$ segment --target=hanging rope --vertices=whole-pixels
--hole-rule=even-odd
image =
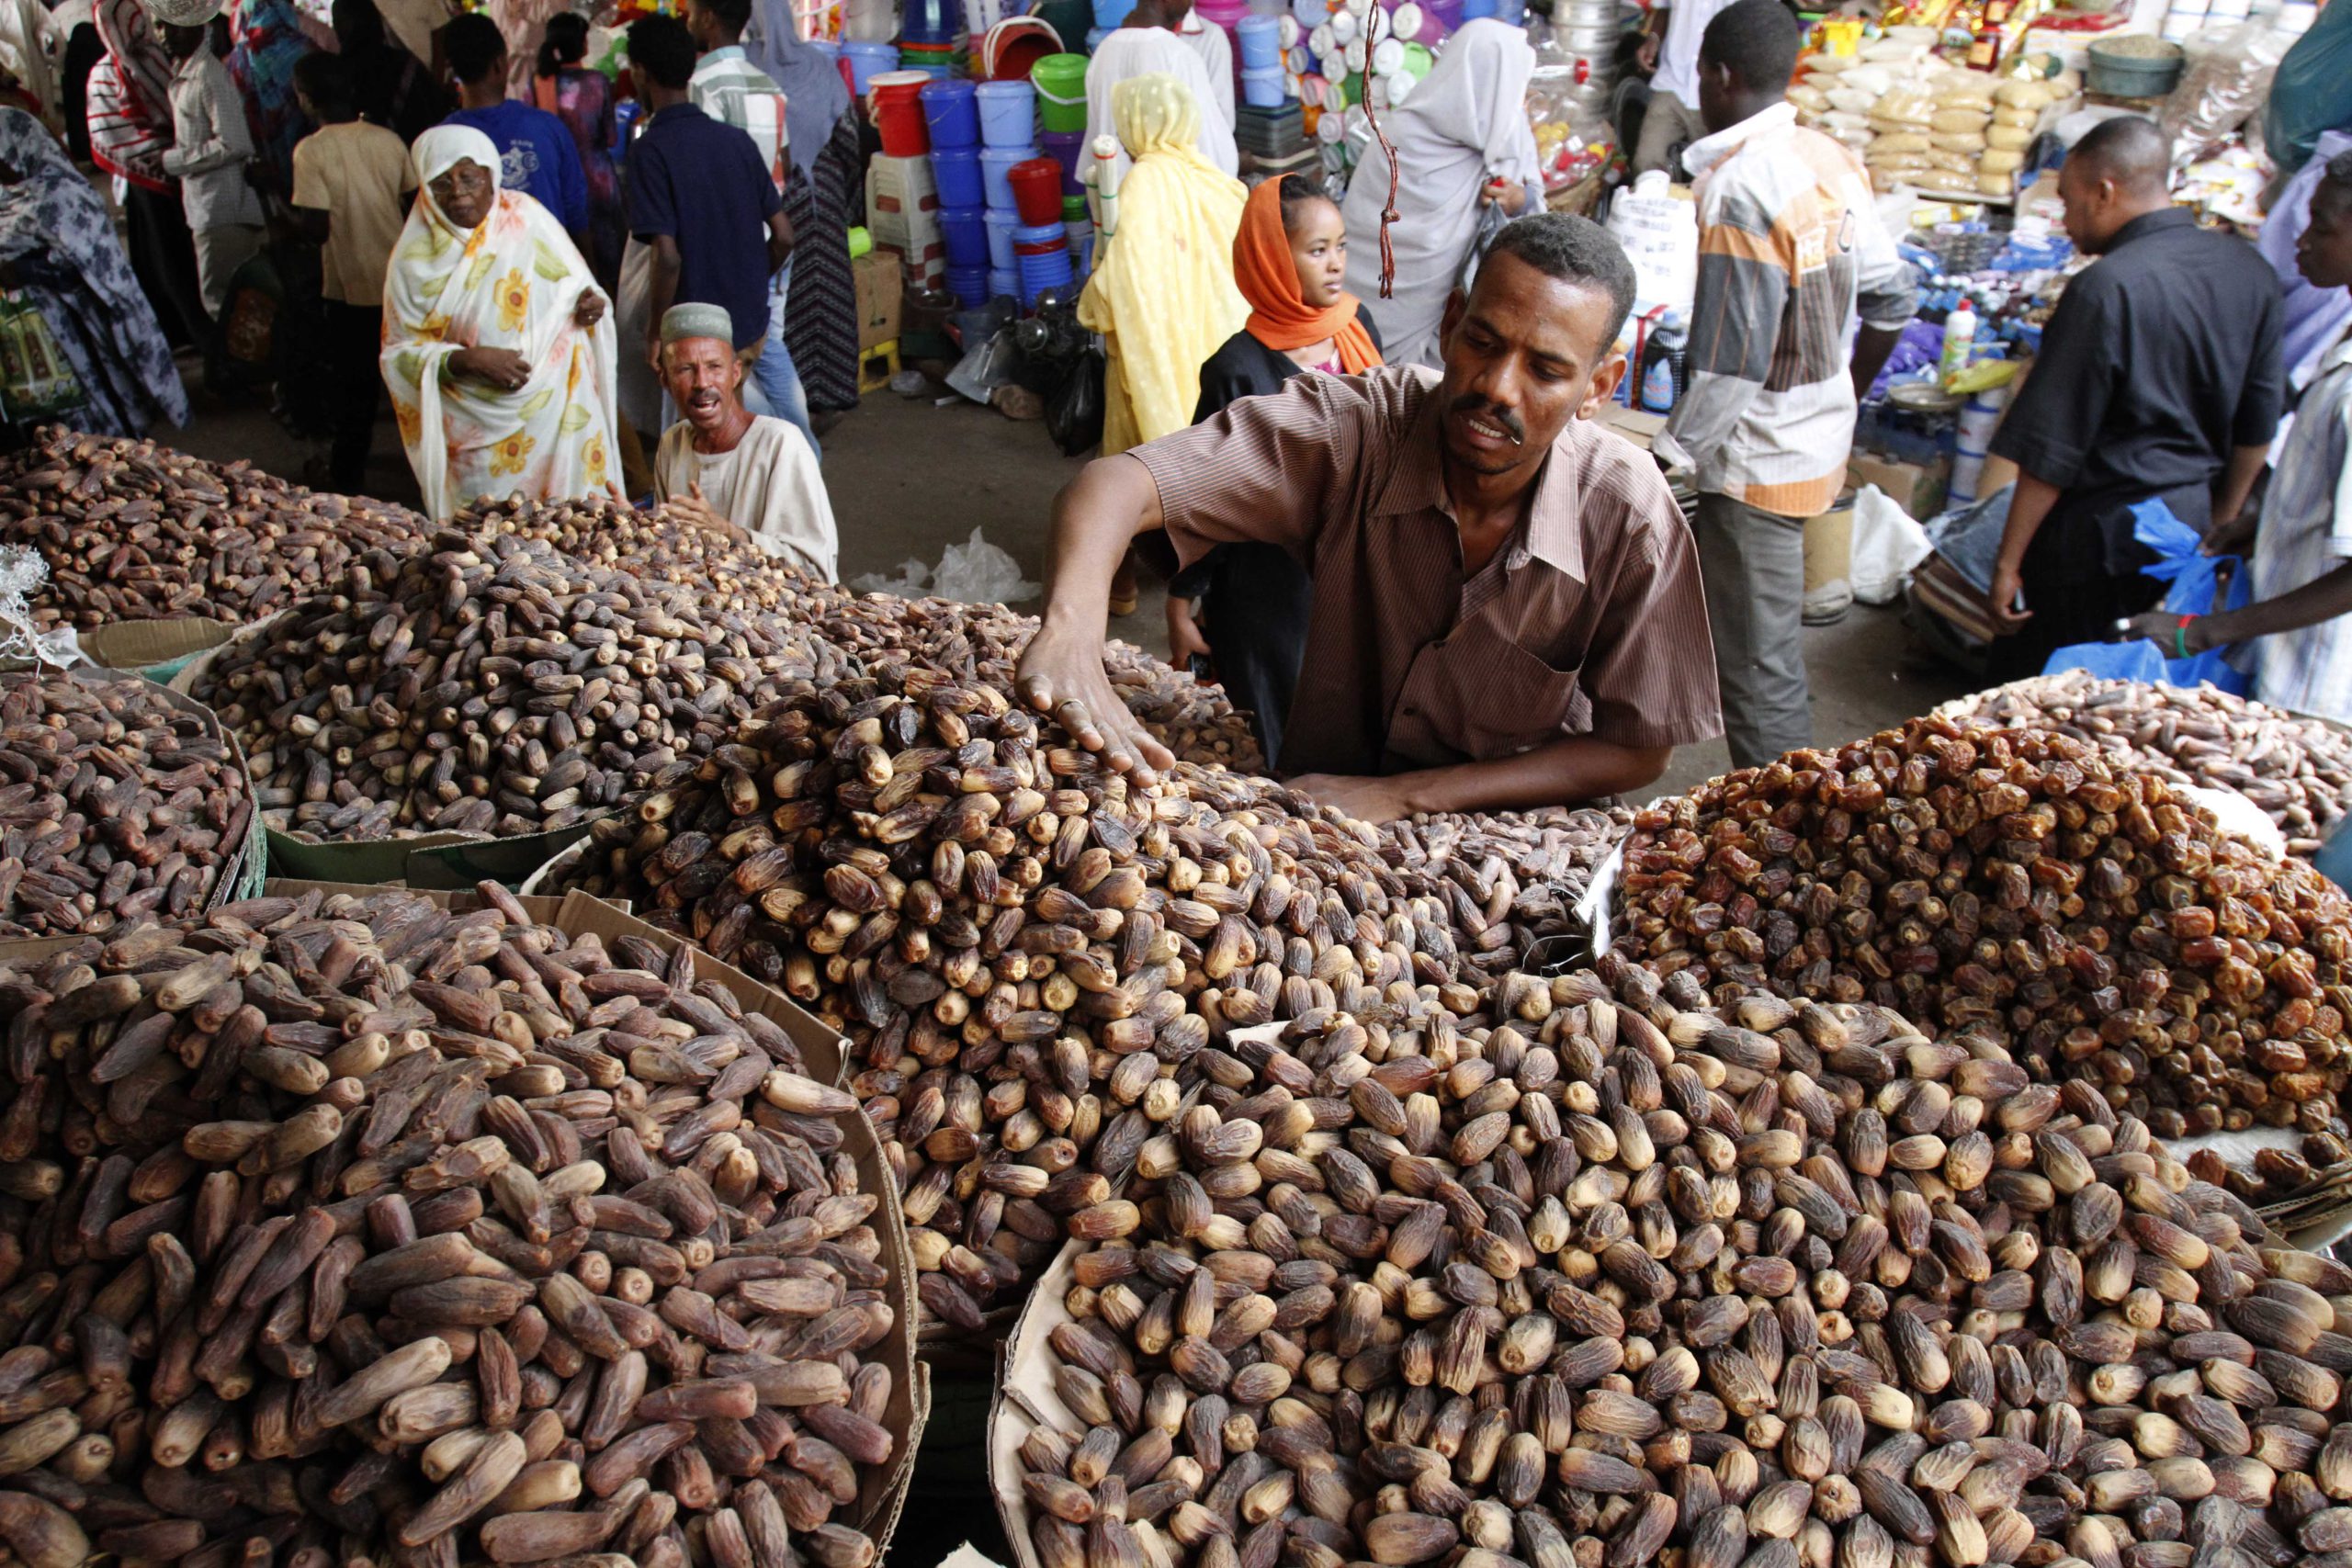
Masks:
[[[1391,227],[1399,216],[1396,205],[1399,186],[1399,173],[1395,149],[1380,125],[1374,107],[1368,60],[1363,106],[1368,124],[1389,165],[1387,190],[1380,220],[1379,243],[1381,259],[1379,298],[1385,299],[1393,297],[1393,282],[1396,270]]]

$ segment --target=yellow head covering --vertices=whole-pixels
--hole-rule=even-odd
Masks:
[[[1113,92],[1114,122],[1118,135],[1132,158],[1139,160],[1150,153],[1176,151],[1196,153],[1201,112],[1196,99],[1188,88],[1170,74],[1146,74],[1117,84]]]
[[[1135,164],[1118,188],[1118,225],[1104,243],[1080,304],[1080,323],[1106,336],[1109,358],[1102,452],[1113,454],[1189,425],[1198,396],[1200,367],[1246,321],[1250,308],[1235,285],[1231,254],[1247,192],[1195,149],[1202,108],[1191,90],[1171,75],[1146,74],[1120,83],[1113,92],[1114,122]]]

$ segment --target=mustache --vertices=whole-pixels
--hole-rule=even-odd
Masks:
[[[1450,412],[1478,417],[1501,427],[1516,445],[1525,445],[1525,427],[1520,417],[1512,411],[1494,405],[1488,400],[1475,393],[1459,397],[1451,404]]]

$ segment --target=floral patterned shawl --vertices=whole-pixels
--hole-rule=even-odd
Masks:
[[[591,271],[555,219],[527,196],[501,189],[487,218],[470,232],[458,228],[431,197],[430,183],[460,161],[472,161],[497,176],[501,159],[487,136],[469,127],[442,125],[420,137],[412,153],[421,190],[393,254],[385,290],[382,366],[402,436],[430,514],[444,519],[480,496],[521,493],[537,500],[619,491],[614,449],[616,340],[610,310],[594,329],[579,329],[572,316],[582,294],[595,291]],[[533,367],[527,384],[511,392],[473,376],[448,376],[447,361],[464,347],[510,347]]]

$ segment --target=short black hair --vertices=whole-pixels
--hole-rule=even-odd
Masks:
[[[293,66],[293,84],[322,113],[332,115],[348,112],[356,107],[356,91],[350,65],[341,55],[324,51],[314,51],[300,57]]]
[[[1282,176],[1278,189],[1282,219],[1286,233],[1295,233],[1299,211],[1309,202],[1319,200],[1330,203],[1333,199],[1320,181],[1300,174],[1289,174]]]
[[[752,14],[752,0],[693,0],[697,9],[708,11],[729,35],[739,37],[747,27]]]
[[[443,33],[447,56],[452,72],[461,84],[470,85],[479,82],[494,71],[509,51],[506,41],[494,20],[481,13],[460,13],[447,23]]]
[[[2344,186],[2352,186],[2352,152],[2343,152],[2331,158],[2325,166],[2323,176],[2324,181]]]
[[[1802,30],[1795,17],[1781,0],[1735,0],[1707,24],[1698,54],[1702,65],[1729,67],[1743,85],[1754,92],[1784,92],[1793,73],[1802,43]]]
[[[696,47],[684,24],[673,17],[657,14],[640,18],[630,25],[628,34],[628,52],[632,66],[642,67],[655,83],[669,90],[684,90],[691,80],[696,59]]]
[[[2068,162],[2079,160],[2090,170],[2112,179],[2119,186],[2137,190],[2165,187],[2169,182],[2172,143],[2154,120],[2143,116],[2123,114],[2102,121],[2091,128],[2068,150]]]
[[[1501,229],[1486,252],[1487,262],[1499,255],[1512,256],[1553,278],[1604,290],[1611,303],[1611,317],[1600,346],[1603,354],[1614,344],[1634,302],[1637,284],[1634,268],[1621,243],[1600,225],[1579,216],[1545,211],[1521,217]]]

